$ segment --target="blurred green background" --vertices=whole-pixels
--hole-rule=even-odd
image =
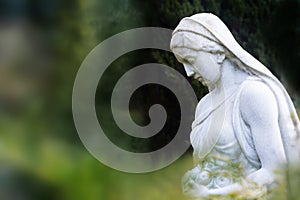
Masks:
[[[174,29],[182,17],[201,12],[211,12],[217,14],[227,25],[241,45],[269,68],[286,86],[298,109],[300,108],[299,97],[300,86],[298,77],[300,64],[300,16],[299,1],[293,0],[228,0],[224,1],[210,0],[154,0],[150,1],[130,0],[75,0],[71,1],[51,0],[0,0],[0,200],[49,199],[80,199],[129,200],[184,199],[181,193],[180,182],[182,175],[192,167],[191,150],[170,166],[155,172],[144,174],[130,174],[119,172],[105,166],[91,156],[83,146],[74,127],[71,106],[72,87],[78,69],[82,61],[95,46],[105,39],[119,32],[138,27],[153,26]],[[144,50],[124,55],[112,64],[99,84],[96,96],[97,113],[101,113],[107,116],[102,123],[109,132],[110,138],[126,148],[146,151],[168,143],[174,136],[180,120],[178,104],[168,90],[157,87],[144,87],[136,94],[132,104],[133,118],[140,124],[147,123],[147,108],[154,102],[160,102],[167,106],[168,113],[173,117],[155,140],[142,142],[130,137],[121,137],[120,131],[112,121],[109,102],[111,91],[118,78],[129,69],[139,64],[150,62],[158,62],[167,64],[185,75],[182,67],[170,53],[151,50]],[[188,79],[194,87],[199,99],[208,91],[196,81]],[[300,185],[298,179],[293,182],[295,189]],[[289,199],[297,199],[294,195]]]

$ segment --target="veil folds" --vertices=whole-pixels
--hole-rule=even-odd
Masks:
[[[261,79],[271,90],[275,95],[277,102],[279,114],[279,118],[278,122],[281,134],[281,137],[288,163],[299,163],[300,159],[299,154],[300,150],[299,135],[300,131],[299,120],[295,108],[291,99],[285,88],[277,78],[260,62],[241,47],[234,38],[227,26],[216,16],[210,13],[199,13],[201,14],[196,14],[190,17],[183,18],[174,31],[173,35],[179,32],[191,32],[200,35],[217,43],[223,46],[237,58],[246,68],[250,72]]]

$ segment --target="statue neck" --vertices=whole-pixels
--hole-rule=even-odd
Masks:
[[[241,83],[249,77],[249,74],[248,74],[242,70],[237,68],[230,60],[226,59],[222,62],[221,69],[221,76],[219,80],[213,85],[208,87],[209,91],[216,94],[222,93],[226,95],[226,96],[231,94],[233,92],[232,91],[236,90]]]

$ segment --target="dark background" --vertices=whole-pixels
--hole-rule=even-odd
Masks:
[[[130,0],[86,0],[61,1],[57,0],[48,1],[38,0],[1,0],[0,6],[0,199],[144,199],[181,199],[180,180],[183,173],[192,167],[191,151],[170,166],[160,171],[141,175],[118,172],[103,165],[91,156],[83,146],[75,129],[72,116],[71,101],[73,83],[81,62],[94,47],[105,39],[122,31],[139,27],[152,26],[174,29],[182,17],[188,16],[200,12],[211,12],[219,16],[229,28],[242,46],[270,69],[286,86],[294,101],[297,109],[300,108],[299,94],[300,86],[298,76],[300,69],[300,16],[299,1],[291,0],[229,0],[225,1],[209,0],[154,0],[150,1]],[[179,107],[175,97],[168,89],[154,85],[148,85],[141,88],[133,95],[131,105],[133,119],[140,125],[149,123],[148,108],[154,103],[160,103],[165,106],[169,117],[164,129],[153,139],[141,141],[140,139],[124,136],[113,121],[110,109],[110,96],[114,85],[120,76],[134,66],[150,62],[164,63],[185,75],[182,66],[177,62],[172,54],[155,50],[142,50],[132,52],[122,56],[113,63],[100,81],[96,96],[97,113],[103,113],[106,117],[101,122],[110,139],[123,148],[139,152],[146,152],[162,147],[174,137],[180,120]],[[196,81],[189,79],[199,99],[208,91]]]

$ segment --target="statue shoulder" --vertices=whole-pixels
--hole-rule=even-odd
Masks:
[[[261,120],[263,121],[268,118],[273,117],[277,118],[278,114],[278,107],[276,98],[273,92],[268,85],[263,82],[264,81],[256,80],[250,80],[252,81],[247,81],[242,89],[240,97],[240,108],[242,115],[246,121],[250,121],[254,119],[257,120]]]

